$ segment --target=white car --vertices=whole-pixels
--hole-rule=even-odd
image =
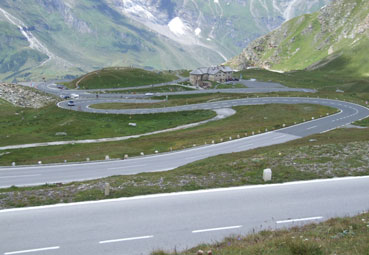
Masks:
[[[153,93],[148,92],[150,93],[145,93],[145,96],[153,96],[155,94]]]
[[[74,94],[74,93],[69,96],[73,99],[79,99],[79,95],[78,94]]]

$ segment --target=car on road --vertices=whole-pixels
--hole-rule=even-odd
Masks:
[[[55,86],[59,89],[63,89],[66,88],[62,85],[58,84]]]
[[[72,101],[68,101],[68,106],[75,106],[75,105],[74,101],[70,100]]]
[[[64,99],[68,99],[71,97],[68,95],[60,95],[60,98]]]
[[[145,96],[153,96],[155,94],[153,93],[148,92],[150,93],[145,93]]]
[[[77,94],[72,93],[70,96],[72,99],[79,99],[79,95]]]

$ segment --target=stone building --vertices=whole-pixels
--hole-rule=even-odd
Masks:
[[[227,66],[220,65],[222,66],[210,67],[204,67],[196,69],[191,72],[190,73],[190,83],[193,85],[203,87],[209,87],[211,86],[211,82],[220,82],[220,83],[228,81],[233,79],[233,69]]]

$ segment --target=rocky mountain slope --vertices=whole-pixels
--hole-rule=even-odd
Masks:
[[[297,17],[285,23],[279,28],[268,34],[259,38],[253,42],[238,56],[227,62],[232,66],[242,69],[249,67],[259,67],[269,69],[288,71],[308,68],[313,69],[333,68],[340,71],[357,75],[369,76],[369,64],[367,63],[369,42],[369,1],[365,0],[334,0],[328,5],[322,8],[318,12]]]
[[[218,64],[239,53],[249,42],[279,26],[286,20],[300,14],[315,11],[330,0],[210,0],[206,1],[200,0],[1,0],[0,5],[0,79],[6,80],[21,79],[28,79],[36,77],[63,77],[68,74],[74,75],[108,66],[125,66],[132,65],[141,67],[161,69],[194,68],[198,66]]]
[[[22,107],[33,108],[41,108],[57,101],[54,97],[43,93],[35,89],[26,87],[19,85],[3,83],[0,83],[0,98],[16,106]],[[0,103],[1,105],[1,100]]]

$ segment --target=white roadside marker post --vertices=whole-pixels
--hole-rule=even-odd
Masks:
[[[266,169],[264,169],[263,174],[263,178],[264,182],[267,182],[272,180],[272,170],[268,168]]]
[[[105,188],[104,192],[105,196],[109,196],[110,194],[110,184],[109,183],[105,183]]]

